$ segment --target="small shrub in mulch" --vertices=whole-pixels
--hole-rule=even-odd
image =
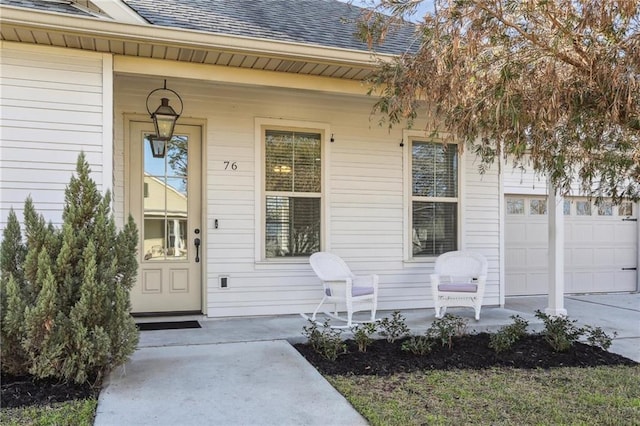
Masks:
[[[409,337],[390,342],[385,339],[376,340],[369,345],[366,352],[360,352],[354,340],[346,340],[347,352],[339,355],[335,361],[330,361],[320,355],[308,343],[293,345],[305,358],[321,372],[328,375],[388,375],[419,370],[482,369],[498,367],[533,369],[540,368],[545,369],[557,367],[590,367],[612,365],[639,365],[636,362],[620,355],[606,351],[599,347],[578,342],[573,344],[570,349],[564,352],[555,352],[542,335],[532,334],[524,336],[509,349],[498,353],[490,347],[490,333],[481,333],[453,337],[452,347],[436,345],[425,355],[418,355],[406,350],[402,350],[402,345]]]

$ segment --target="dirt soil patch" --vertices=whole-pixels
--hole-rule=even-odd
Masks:
[[[553,351],[540,335],[528,335],[513,346],[511,350],[498,354],[489,347],[490,337],[489,333],[479,333],[454,338],[452,350],[437,344],[428,355],[415,355],[400,348],[406,339],[398,340],[392,343],[382,340],[377,340],[363,352],[359,352],[356,343],[351,340],[346,341],[347,353],[340,355],[336,361],[329,361],[321,356],[307,343],[293,345],[308,361],[324,374],[331,375],[385,375],[422,370],[481,369],[496,367],[522,368],[527,369],[563,367],[588,367],[612,365],[639,365],[636,362],[620,355],[606,351],[600,348],[577,342],[569,351],[560,353]]]
[[[88,383],[84,384],[66,383],[55,380],[37,380],[30,376],[15,376],[2,373],[1,377],[0,406],[3,408],[9,408],[39,405],[48,405],[58,402],[63,402],[72,400],[85,399],[98,396],[100,391],[100,384],[93,385]]]

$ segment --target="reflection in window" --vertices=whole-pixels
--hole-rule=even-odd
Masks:
[[[442,143],[415,141],[412,145],[411,153],[412,191],[411,219],[412,227],[412,256],[435,256],[457,249],[458,169],[458,158],[457,145],[451,144],[445,147]]]
[[[591,203],[588,201],[577,201],[576,204],[576,215],[579,216],[591,216]]]
[[[530,202],[530,215],[546,215],[547,213],[547,201],[544,199],[531,199]]]
[[[266,196],[266,257],[301,256],[308,256],[320,250],[320,198],[314,198],[280,197]]]
[[[524,215],[524,199],[507,199],[507,214],[510,215]]]
[[[169,141],[165,158],[153,158],[147,136],[144,142],[144,207],[143,244],[144,260],[151,261],[180,260],[186,260],[188,252],[186,241],[187,232],[188,206],[187,149],[188,141],[186,136],[175,136]]]
[[[308,256],[320,250],[321,214],[321,134],[317,133],[270,130],[265,131],[265,190],[266,194],[265,253],[266,258],[298,256]]]
[[[571,214],[571,202],[568,200],[563,200],[563,213],[565,216]]]
[[[450,251],[456,250],[457,244],[457,203],[421,202],[414,201],[412,214],[413,222],[413,236],[412,238],[413,254],[420,256],[435,256]]]
[[[613,214],[613,206],[611,202],[600,202],[597,207],[597,211],[599,216],[612,216]]]
[[[633,204],[630,202],[624,202],[619,206],[618,211],[618,215],[622,217],[622,216],[631,217],[633,214]]]

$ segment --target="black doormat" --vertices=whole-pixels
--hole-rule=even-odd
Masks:
[[[194,321],[176,321],[158,322],[154,322],[136,323],[136,325],[140,331],[160,330],[179,329],[186,329],[201,328],[201,327],[198,321],[192,320]]]

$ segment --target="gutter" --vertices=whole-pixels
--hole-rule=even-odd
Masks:
[[[172,47],[212,50],[256,56],[268,56],[274,58],[325,63],[374,69],[379,60],[390,61],[395,55],[383,54],[331,47],[310,45],[301,43],[212,33],[201,31],[151,25],[143,25],[109,21],[101,19],[80,17],[58,13],[33,11],[20,8],[0,5],[0,25],[16,27],[37,31],[49,31],[85,37],[94,37],[133,43],[156,44]]]

